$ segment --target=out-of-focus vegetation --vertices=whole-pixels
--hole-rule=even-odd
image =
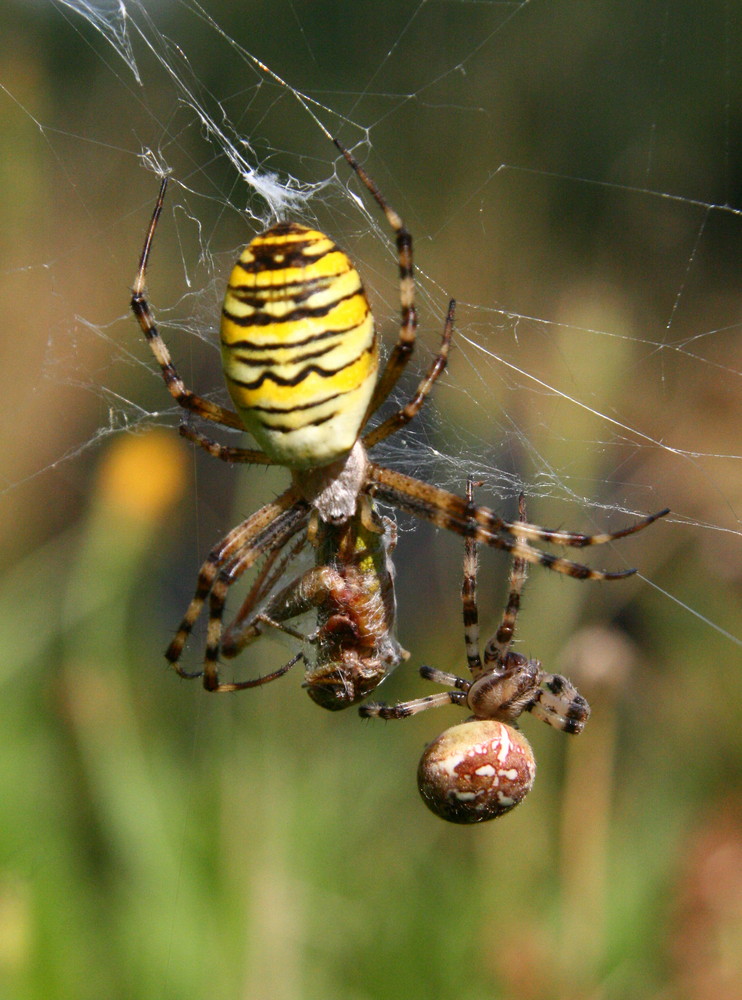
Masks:
[[[560,379],[602,419],[518,377],[492,374],[464,344],[452,352],[450,390],[438,393],[439,415],[474,434],[527,480],[539,464],[499,440],[506,420],[580,494],[649,511],[669,504],[676,518],[606,552],[587,552],[592,565],[639,565],[646,580],[591,586],[534,570],[527,585],[519,648],[572,677],[594,706],[587,732],[575,741],[525,719],[540,768],[534,792],[509,818],[471,830],[448,826],[426,812],[413,780],[421,746],[458,717],[453,708],[394,724],[361,723],[354,712],[329,716],[308,701],[296,673],[256,691],[216,698],[166,672],[161,655],[193,589],[197,567],[214,541],[285,482],[285,473],[235,472],[187,448],[173,427],[140,427],[95,440],[115,397],[88,392],[72,372],[81,371],[151,411],[169,408],[159,377],[126,357],[150,363],[126,299],[156,185],[136,156],[151,141],[187,162],[190,136],[178,133],[179,110],[152,72],[141,89],[104,40],[70,10],[6,0],[0,11],[0,287],[4,413],[0,604],[3,644],[0,743],[0,996],[18,1000],[126,998],[431,998],[534,1000],[568,997],[734,1000],[742,980],[742,678],[739,647],[719,630],[740,634],[739,399],[742,221],[703,204],[742,206],[739,28],[727,4],[646,4],[526,5],[502,25],[489,4],[440,4],[414,5],[205,3],[224,29],[297,87],[371,129],[370,168],[415,228],[420,264],[443,285],[436,308],[458,295],[462,330],[550,386]],[[464,670],[459,601],[461,543],[422,528],[403,533],[397,553],[401,641],[414,655],[383,690],[388,701],[423,693],[414,669],[422,662]],[[255,118],[246,82],[241,126],[276,169],[314,180],[313,157],[326,166],[334,154],[304,115],[304,133],[286,134],[287,101]],[[226,51],[177,5],[153,5],[188,56],[197,54],[200,82],[233,107],[244,95],[222,61]],[[164,220],[150,278],[155,306],[178,301],[201,329],[215,324],[220,302],[188,299],[172,214]],[[231,249],[250,235],[217,214],[225,192],[237,203],[224,162],[206,163],[195,135],[191,162],[215,185],[200,238]],[[541,499],[529,506],[534,520],[590,529],[618,526],[626,517]],[[501,553],[485,553],[480,586],[484,632],[498,617],[506,570]],[[394,335],[394,267],[382,254],[365,279],[383,303],[387,344]],[[188,380],[215,387],[215,359],[185,337],[174,348]],[[375,239],[335,205],[321,223],[340,226],[354,250]],[[287,657],[286,646],[268,641],[250,658],[250,672],[267,672]],[[430,93],[422,84],[458,52],[473,59]],[[431,349],[439,326],[427,315],[420,338]],[[507,323],[495,307],[548,321]],[[639,189],[666,192],[680,200],[651,198]],[[61,462],[83,440],[94,446]]]

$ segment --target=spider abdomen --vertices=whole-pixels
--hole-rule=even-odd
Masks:
[[[332,463],[349,452],[358,436],[375,384],[378,365],[378,348],[372,316],[359,275],[347,255],[322,233],[294,223],[281,223],[255,238],[243,251],[232,272],[224,301],[221,326],[222,362],[230,395],[245,426],[271,458],[291,468],[312,468]]]
[[[522,733],[497,720],[471,720],[448,729],[426,747],[418,766],[418,788],[425,803],[436,815],[451,822],[466,824],[477,823],[498,817],[518,805],[531,789],[535,777],[536,765],[530,744]]]

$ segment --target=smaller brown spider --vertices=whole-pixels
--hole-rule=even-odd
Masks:
[[[539,660],[532,660],[511,650],[527,567],[525,559],[512,558],[508,598],[499,627],[486,644],[483,657],[479,650],[479,632],[476,590],[478,563],[476,542],[465,539],[462,594],[466,655],[472,681],[425,665],[419,669],[422,677],[455,689],[390,706],[382,703],[368,703],[359,709],[360,716],[399,719],[451,703],[467,708],[474,714],[469,720],[446,730],[425,748],[418,769],[418,787],[425,804],[440,817],[455,823],[469,824],[495,818],[515,807],[532,788],[536,766],[531,746],[517,727],[517,720],[525,710],[566,733],[581,733],[590,715],[589,705],[567,678],[543,671]],[[526,522],[525,502],[521,495],[519,506],[519,521]],[[471,505],[473,484],[467,483],[467,500]]]

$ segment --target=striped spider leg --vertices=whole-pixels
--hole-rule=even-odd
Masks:
[[[130,304],[171,395],[185,413],[181,434],[218,459],[232,463],[285,466],[293,483],[273,504],[268,504],[226,535],[211,551],[199,572],[196,591],[165,657],[182,677],[201,676],[208,691],[226,692],[254,686],[253,681],[222,682],[219,671],[220,655],[247,646],[260,622],[245,623],[243,643],[239,625],[231,630],[225,649],[223,621],[228,590],[260,559],[281,559],[285,546],[312,526],[318,542],[315,578],[324,567],[351,566],[353,550],[375,549],[367,533],[371,497],[474,541],[509,552],[514,556],[578,578],[613,581],[635,571],[599,571],[534,548],[533,541],[580,547],[605,543],[640,530],[668,512],[662,511],[616,532],[592,536],[506,521],[491,511],[428,484],[371,462],[367,451],[414,420],[446,365],[454,323],[455,302],[450,302],[438,351],[409,401],[373,427],[368,426],[399,381],[414,349],[417,326],[411,233],[354,157],[336,141],[337,148],[384,214],[396,241],[400,296],[400,324],[396,343],[379,375],[379,346],[374,321],[360,277],[348,256],[323,233],[295,222],[281,221],[252,240],[242,252],[230,276],[222,308],[221,327],[222,367],[234,411],[196,394],[185,385],[158,330],[145,290],[147,267],[168,184],[164,177],[145,238]],[[189,674],[179,662],[194,625],[208,601],[209,614],[203,670]],[[228,429],[250,432],[260,448],[254,449],[223,445],[190,425],[193,416]],[[327,638],[322,584],[309,599],[306,580],[293,594],[319,611],[318,631]],[[391,572],[377,569],[384,561],[378,550],[375,573],[391,588]],[[347,609],[350,618],[359,615],[352,585]],[[372,660],[379,651],[362,650]],[[379,625],[380,636],[390,623]],[[294,616],[284,609],[284,621]]]
[[[453,689],[391,706],[372,702],[358,709],[362,716],[398,720],[432,708],[453,704],[468,708],[473,714],[465,723],[453,726],[426,747],[418,769],[418,788],[427,806],[440,817],[458,823],[473,823],[498,817],[517,805],[531,789],[535,775],[535,761],[529,743],[518,729],[517,719],[526,711],[563,732],[578,734],[583,730],[591,712],[588,703],[565,677],[544,672],[540,663],[511,650],[527,572],[527,561],[515,556],[512,561],[507,602],[499,625],[480,655],[478,612],[476,594],[478,564],[476,544],[469,538],[465,543],[462,594],[465,648],[471,680],[426,666],[419,669],[422,677]],[[520,524],[526,524],[525,501],[521,495],[519,504]],[[472,482],[467,483],[467,500],[472,503]]]

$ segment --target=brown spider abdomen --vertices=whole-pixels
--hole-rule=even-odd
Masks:
[[[531,746],[521,732],[497,720],[474,720],[449,728],[425,748],[418,769],[418,787],[425,804],[439,817],[455,823],[470,824],[496,818],[517,806],[532,788],[536,767]]]

